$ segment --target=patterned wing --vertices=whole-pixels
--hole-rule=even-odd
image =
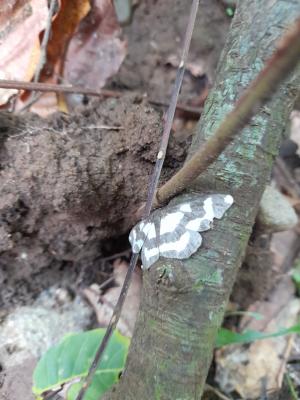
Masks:
[[[139,253],[141,250],[147,237],[150,227],[148,223],[148,218],[147,220],[143,220],[136,225],[135,226],[131,231],[129,235],[129,240],[131,244],[133,253]]]
[[[150,235],[148,235],[146,239],[141,253],[142,265],[142,269],[147,269],[158,260],[160,255],[159,250],[159,232],[160,220],[160,216],[157,211],[152,217],[148,223],[150,224],[151,228]]]
[[[214,218],[220,219],[226,211],[233,203],[233,198],[229,195],[217,194],[202,196],[196,195],[189,195],[188,200],[175,205],[169,205],[163,209],[155,210],[149,218],[136,225],[131,232],[129,237],[134,253],[138,252],[142,249],[142,261],[144,269],[148,269],[160,257],[184,259],[189,257],[201,246],[202,238],[199,232],[202,232],[210,229]]]

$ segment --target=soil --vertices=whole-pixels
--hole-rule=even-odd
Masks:
[[[112,84],[121,87],[146,93],[149,98],[153,100],[168,103],[171,93],[181,55],[183,34],[187,28],[189,10],[185,0],[147,0],[140,2],[134,13],[132,23],[123,30],[128,43],[128,54],[118,73],[112,80]],[[226,34],[230,25],[230,20],[224,12],[224,7],[219,0],[201,1],[189,53],[187,72],[185,76],[180,101],[187,104],[196,104],[207,84],[212,85],[218,60],[226,39]]]
[[[120,98],[94,102],[70,115],[57,114],[47,120],[29,117],[19,117],[14,120],[3,113],[0,124],[5,134],[2,142],[0,183],[2,190],[0,205],[1,230],[0,243],[1,248],[0,267],[3,290],[0,298],[2,307],[21,300],[27,301],[26,296],[36,295],[36,291],[48,286],[65,270],[68,275],[69,284],[79,271],[90,266],[101,271],[101,255],[105,254],[105,241],[126,234],[135,221],[135,213],[146,197],[147,185],[157,154],[161,132],[161,114],[142,101],[141,97],[134,95],[125,95]],[[187,144],[181,144],[172,139],[170,145],[162,180],[167,179],[182,163],[186,154]],[[129,245],[120,239],[120,247]],[[119,251],[118,245],[112,250]]]

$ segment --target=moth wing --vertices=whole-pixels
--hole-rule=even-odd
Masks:
[[[192,211],[186,214],[185,218],[187,218],[186,229],[193,231],[202,232],[211,229],[211,225],[214,218],[220,219],[232,204],[233,200],[232,196],[228,195],[218,194],[213,194],[211,195],[202,196],[194,195],[190,200],[189,204]]]
[[[181,212],[182,216],[180,224],[183,228],[196,232],[200,232],[205,231],[211,228],[211,223],[213,219],[212,211],[208,212],[205,208],[205,202],[209,196],[194,195],[183,202],[170,207],[168,216],[180,214]],[[207,209],[208,204],[206,204]],[[169,224],[165,224],[168,226]]]
[[[217,195],[196,195],[189,197],[186,201],[167,208],[167,215],[161,217],[161,229],[159,237],[159,254],[164,257],[169,258],[173,258],[184,259],[189,257],[198,250],[202,243],[202,238],[199,232],[202,232],[210,229],[214,218],[222,218],[227,209],[233,204],[233,198],[229,195],[215,194]]]
[[[213,202],[213,206],[214,214],[215,218],[220,219],[222,218],[225,213],[232,205],[234,201],[233,197],[230,195],[218,194],[215,194],[211,195]]]
[[[160,214],[157,210],[151,219],[151,226],[149,227],[146,239],[142,248],[141,256],[142,262],[142,268],[147,269],[158,260],[160,255],[159,248],[159,230]]]
[[[142,221],[135,225],[132,229],[129,235],[129,241],[131,245],[133,253],[139,253],[143,246],[147,236],[146,235],[144,231],[145,224],[148,223],[143,220]]]
[[[140,222],[134,227],[130,233],[129,239],[134,252],[136,253],[142,250],[141,256],[144,269],[147,269],[159,259],[160,255],[167,258],[173,258],[184,259],[190,257],[201,246],[202,238],[199,232],[205,231],[211,229],[211,224],[214,218],[220,219],[232,204],[233,200],[232,196],[220,194],[204,195],[196,195],[196,194],[188,197],[186,201],[175,205],[170,205],[165,208],[154,211],[149,219]]]
[[[159,251],[160,255],[167,258],[173,258],[182,259],[189,258],[192,254],[196,252],[201,245],[202,241],[202,237],[198,232],[187,230],[183,227],[180,229],[176,229],[173,234],[168,241],[163,240],[160,237]]]
[[[172,206],[154,211],[151,216],[151,225],[147,233],[147,237],[142,248],[142,259],[143,267],[146,269],[159,259],[160,255],[170,258],[187,258],[194,250],[195,244],[200,242],[199,237],[192,239],[193,244],[192,248],[187,243],[187,234],[185,234],[185,213],[180,209],[180,205]]]

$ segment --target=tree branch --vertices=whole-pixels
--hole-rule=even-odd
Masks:
[[[189,186],[196,178],[212,164],[241,130],[265,103],[269,100],[270,96],[287,77],[296,66],[300,60],[300,17],[294,25],[285,35],[282,39],[277,49],[258,76],[249,87],[241,98],[237,102],[233,110],[228,114],[215,133],[187,162],[176,174],[157,191],[155,207],[163,204],[175,195],[179,193]]]
[[[189,400],[200,399],[211,360],[217,331],[222,321],[229,295],[248,242],[260,199],[269,178],[274,157],[278,150],[282,134],[298,82],[295,74],[273,99],[271,104],[262,108],[249,125],[242,130],[235,140],[193,184],[193,189],[202,193],[215,192],[232,194],[236,202],[223,219],[215,223],[213,229],[203,234],[203,246],[188,260],[161,259],[143,275],[143,290],[140,309],[125,368],[121,381],[114,390],[103,397],[108,400],[163,399],[181,399]],[[235,100],[254,78],[274,49],[274,44],[284,32],[284,28],[299,14],[299,7],[294,0],[264,0],[244,0],[239,3],[219,66],[215,86],[209,95],[191,148],[192,154],[212,136],[228,111],[233,109]]]

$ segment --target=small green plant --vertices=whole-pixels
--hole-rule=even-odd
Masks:
[[[106,329],[96,329],[86,332],[67,335],[59,344],[49,349],[40,360],[35,369],[33,377],[33,392],[38,399],[42,399],[42,395],[46,392],[51,391],[55,391],[63,387],[67,389],[66,399],[71,400],[75,399],[82,385],[82,379],[86,376],[98,346],[104,335]],[[129,339],[115,331],[109,344],[103,356],[102,361],[97,369],[91,385],[87,391],[85,396],[85,400],[98,400],[113,384],[117,382],[124,367],[129,345]]]
[[[38,400],[42,399],[42,395],[46,392],[50,391],[54,392],[63,387],[67,388],[65,398],[68,400],[75,400],[78,393],[82,385],[82,379],[86,376],[98,346],[104,335],[106,329],[96,329],[82,333],[67,335],[59,344],[49,349],[38,363],[35,369],[33,377],[33,392]],[[106,350],[91,384],[85,395],[84,400],[99,400],[103,394],[117,382],[125,364],[130,340],[116,331],[113,335]],[[287,329],[282,329],[272,333],[263,333],[256,331],[248,331],[241,333],[237,333],[224,328],[220,328],[216,342],[216,347],[221,347],[232,344],[237,344],[253,342],[258,340],[280,336],[295,333],[300,333],[300,323]]]
[[[291,400],[299,400],[299,398],[297,392],[295,388],[292,380],[288,373],[286,373],[285,376],[285,380],[289,390],[291,398]]]
[[[296,333],[300,334],[300,324],[297,324],[289,328],[283,329],[279,329],[278,331],[271,333],[264,333],[257,331],[250,330],[245,332],[241,333],[234,332],[224,328],[221,328],[219,331],[216,342],[216,347],[221,347],[232,344],[237,344],[248,343],[264,339],[272,338],[289,334]]]

